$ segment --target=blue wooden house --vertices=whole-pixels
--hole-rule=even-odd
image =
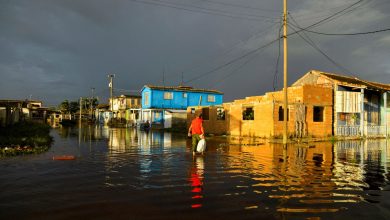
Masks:
[[[180,121],[185,124],[186,122],[186,109],[190,106],[208,106],[221,105],[223,102],[223,93],[216,90],[197,89],[187,86],[161,86],[145,85],[141,91],[142,101],[142,117],[143,121],[148,121],[155,125],[159,125],[166,128],[172,127],[173,119]]]

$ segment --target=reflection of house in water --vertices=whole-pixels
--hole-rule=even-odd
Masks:
[[[387,151],[388,145],[387,141],[383,140],[366,140],[364,141],[359,141],[337,142],[335,146],[335,174],[351,184],[355,183],[358,186],[370,189],[377,189],[382,186],[386,185],[387,175],[388,175],[387,166],[389,156],[389,152]]]
[[[362,201],[362,188],[369,187],[387,184],[383,178],[385,172],[380,167],[384,167],[384,161],[377,163],[379,157],[384,158],[380,153],[386,147],[383,140],[379,148],[378,144],[354,142],[341,142],[333,147],[331,142],[323,142],[308,144],[292,144],[285,147],[281,144],[266,144],[258,146],[245,146],[229,149],[229,165],[233,174],[239,173],[246,176],[253,180],[251,191],[247,190],[245,194],[254,193],[274,199],[279,202],[278,212],[334,212],[343,209],[346,203],[354,203]],[[376,169],[367,167],[368,163],[379,167]],[[365,157],[360,156],[360,151],[366,152]]]
[[[147,152],[149,154],[153,152],[156,153],[162,153],[166,148],[170,148],[172,145],[172,137],[171,133],[165,132],[144,132],[134,128],[107,128],[103,130],[107,130],[109,141],[109,148],[117,150],[122,150],[124,151],[130,147],[138,149],[142,153]]]

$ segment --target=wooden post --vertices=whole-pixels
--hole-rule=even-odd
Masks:
[[[284,114],[283,139],[283,144],[286,144],[287,142],[288,127],[287,114],[288,103],[287,90],[287,79],[288,81],[287,74],[287,0],[283,0],[284,9],[283,10],[283,32],[284,52],[284,90],[283,88],[284,94],[284,111],[283,116]]]

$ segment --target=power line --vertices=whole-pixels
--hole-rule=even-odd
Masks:
[[[126,89],[114,88],[114,91],[125,92],[135,93],[139,93],[141,91],[139,90],[130,90]]]
[[[335,61],[328,55],[324,52],[307,36],[305,36],[309,39],[307,39],[300,34],[291,24],[290,27],[291,28],[306,42],[312,47],[325,57],[325,58],[337,67],[344,72],[346,72],[350,74],[350,75],[354,75],[353,74],[351,71],[344,67],[340,64]],[[296,22],[292,16],[290,14],[290,16],[295,23],[297,23]],[[299,26],[298,23],[297,25]]]
[[[223,13],[231,13],[231,12],[218,9],[212,8],[207,8],[196,6],[191,4],[177,3],[171,2],[164,0],[150,0],[156,2],[160,2],[172,5],[176,5],[198,9],[209,11],[211,11]],[[277,19],[277,18],[266,16],[255,14],[244,14],[236,13],[236,15],[245,16],[254,17],[270,19]]]
[[[274,39],[276,40],[270,41],[270,42],[247,53],[241,56],[229,61],[229,62],[223,64],[209,71],[202,74],[187,81],[186,82],[186,83],[194,81],[199,79],[203,77],[219,70],[231,64],[248,56],[255,53],[260,50],[265,48],[271,45],[277,41],[278,41],[278,39]]]
[[[275,21],[270,21],[270,19],[259,19],[262,17],[252,15],[251,17],[247,17],[238,15],[232,15],[228,14],[219,12],[211,9],[205,9],[205,8],[200,10],[188,8],[189,7],[183,7],[175,5],[172,3],[165,3],[167,2],[160,3],[157,1],[153,1],[131,0],[127,0],[134,2],[144,4],[153,5],[155,6],[166,7],[181,10],[199,13],[214,15],[228,17],[232,18],[250,20],[268,22],[273,22]]]
[[[217,60],[223,60],[219,58],[226,56],[234,50],[241,45],[243,45],[247,44],[250,40],[255,39],[261,36],[276,25],[278,23],[275,23],[256,33],[250,36],[246,39],[243,41],[241,41],[232,46],[228,49],[223,52],[222,53],[217,59],[213,59],[216,61]],[[179,72],[183,73],[188,72],[190,71],[198,68],[198,65],[202,62],[197,62],[196,64],[190,65],[190,67]],[[184,80],[183,78],[183,82],[185,82]]]
[[[331,36],[345,36],[362,35],[373,34],[383,32],[390,31],[390,28],[383,29],[372,31],[365,32],[349,33],[327,33],[314,31],[308,30],[306,30],[302,28],[296,26],[292,24],[294,26],[300,30],[304,30],[303,31],[315,34]]]
[[[317,26],[323,24],[324,24],[324,22],[328,21],[341,14],[345,12],[351,8],[363,2],[365,0],[360,0],[356,2],[341,10],[327,17],[304,28],[301,28],[301,30],[296,31],[293,33],[292,33],[288,35],[293,35],[299,32],[304,31]]]
[[[280,11],[268,9],[259,8],[250,6],[236,4],[224,2],[215,1],[207,0],[202,0],[200,1],[207,2],[214,4],[218,4],[222,5],[235,7],[247,9],[262,11],[271,12],[275,12],[280,13]]]
[[[279,64],[281,52],[281,33],[283,26],[283,25],[282,23],[278,32],[278,51],[277,60],[275,65],[275,69],[273,81],[273,88],[274,92],[276,90],[276,86],[278,79],[277,77]]]
[[[257,57],[256,53],[254,53],[254,55],[248,59],[243,63],[237,67],[237,68],[233,70],[223,78],[215,83],[213,87],[211,88],[215,88],[221,83],[231,76],[235,74],[237,71],[250,62],[255,58]]]

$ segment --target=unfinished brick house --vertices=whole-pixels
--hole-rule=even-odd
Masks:
[[[290,137],[299,137],[310,136],[314,137],[339,136],[385,136],[390,132],[388,128],[390,123],[390,106],[389,97],[390,85],[366,81],[356,78],[312,70],[303,76],[288,88],[288,132]],[[204,127],[206,132],[218,135],[227,134],[234,136],[267,137],[281,137],[283,130],[283,90],[274,92],[269,92],[262,96],[253,96],[216,106],[210,107],[188,107],[187,112],[187,119],[189,124],[197,112],[202,111],[204,116]]]
[[[333,134],[337,136],[364,136],[368,137],[373,136],[385,136],[389,134],[390,110],[390,104],[388,94],[390,90],[390,85],[374,82],[364,80],[354,77],[312,70],[295,82],[292,86],[315,85],[320,85],[333,90]]]
[[[188,115],[188,124],[198,111],[202,111],[204,118],[204,126],[206,133],[221,134],[228,134],[234,136],[267,137],[275,137],[282,136],[283,128],[283,91],[269,92],[262,96],[258,96],[248,97],[228,103],[224,103],[222,106],[206,107],[201,108],[189,107],[187,111]],[[332,101],[333,103],[332,89],[316,85],[303,85],[305,86],[288,87],[288,127],[289,135],[296,137],[310,136],[321,137],[332,135]]]

